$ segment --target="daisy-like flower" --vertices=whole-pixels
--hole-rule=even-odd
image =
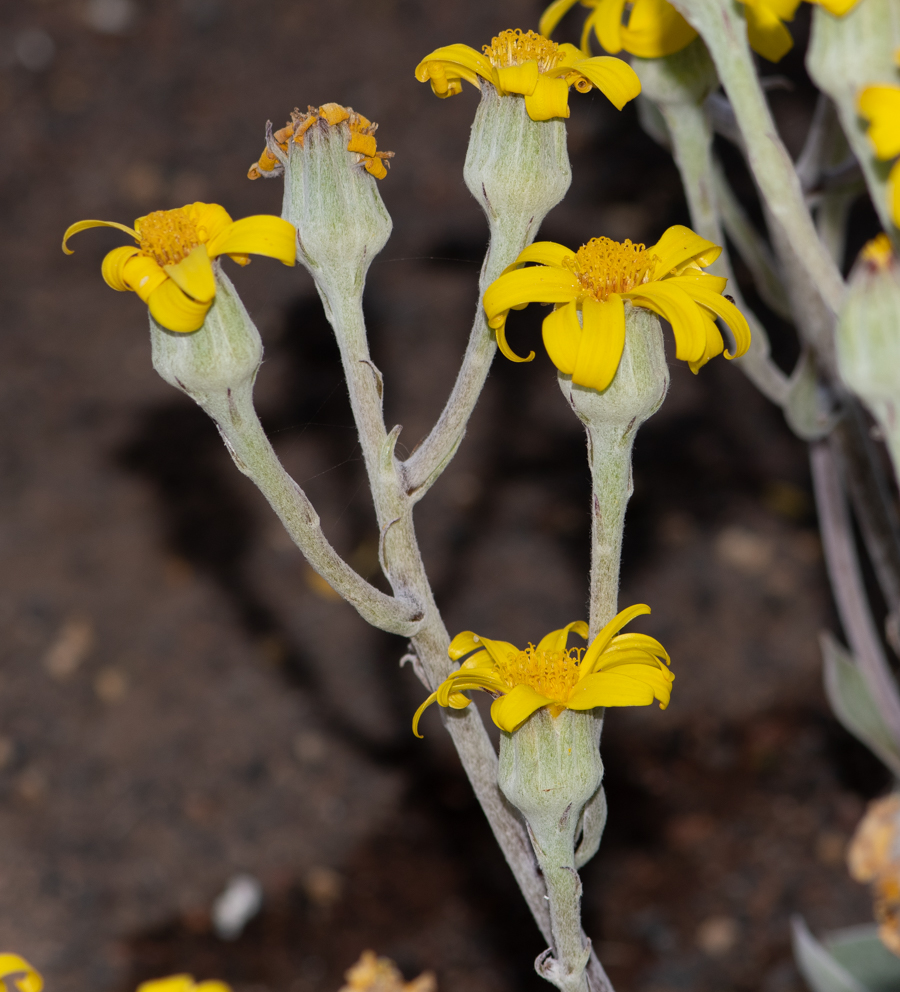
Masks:
[[[573,45],[555,43],[532,31],[524,33],[517,29],[503,31],[483,48],[483,54],[466,45],[455,44],[437,49],[422,60],[416,68],[416,77],[421,83],[430,80],[433,93],[442,98],[459,94],[464,79],[480,89],[482,79],[494,86],[500,95],[524,95],[526,109],[532,120],[542,121],[569,116],[568,95],[570,85],[583,94],[596,86],[618,110],[640,93],[640,83],[632,68],[620,59],[608,57],[589,57]]]
[[[5,984],[7,989],[12,990],[16,989],[20,992],[41,992],[44,985],[43,978],[24,958],[12,953],[0,953],[0,983]]]
[[[859,95],[857,105],[858,113],[870,123],[868,135],[878,158],[884,160],[892,159],[900,155],[900,86],[888,84],[866,86]],[[900,226],[900,158],[891,169],[888,181],[888,193],[892,216],[894,223]]]
[[[291,119],[285,127],[274,133],[273,137],[280,150],[287,154],[291,140],[302,147],[306,132],[315,125],[321,122],[329,126],[336,126],[347,121],[349,131],[348,152],[357,153],[357,161],[365,170],[378,179],[386,177],[389,160],[394,157],[394,152],[378,151],[375,136],[378,126],[351,108],[346,108],[336,103],[329,103],[316,108],[310,105],[307,113],[303,114],[296,108],[292,111]],[[284,167],[267,147],[257,161],[252,165],[248,173],[248,178],[273,177],[283,175]]]
[[[556,304],[543,323],[543,340],[551,361],[577,385],[603,390],[609,386],[619,365],[625,342],[625,306],[632,305],[651,310],[671,323],[676,342],[676,358],[687,361],[694,372],[725,349],[715,318],[719,317],[731,328],[736,344],[735,352],[725,352],[727,359],[743,355],[750,345],[750,332],[745,317],[722,293],[728,280],[701,271],[719,256],[722,249],[683,226],[672,226],[651,248],[629,242],[619,243],[603,237],[593,239],[576,252],[554,242],[537,242],[526,248],[484,294],[484,308],[502,353],[514,362],[532,361],[534,352],[523,358],[513,352],[506,341],[505,325],[509,309],[520,309],[533,301]]]
[[[667,0],[591,0],[555,0],[546,9],[539,23],[540,32],[549,37],[563,16],[578,2],[592,10],[584,25],[581,42],[582,49],[587,53],[592,30],[603,48],[613,55],[623,50],[642,58],[654,58],[673,54],[685,48],[698,34]],[[772,62],[778,62],[793,45],[792,37],[782,21],[791,21],[801,0],[744,0],[749,42],[754,50]],[[860,0],[809,0],[822,6],[835,16],[843,16]]]
[[[444,707],[463,709],[472,701],[463,692],[480,688],[496,696],[490,710],[493,721],[502,730],[512,733],[536,711],[546,706],[555,718],[565,709],[588,710],[602,706],[647,706],[657,699],[663,709],[668,705],[674,676],[668,669],[669,657],[662,645],[652,637],[638,633],[619,634],[620,629],[637,616],[651,612],[647,605],[636,605],[622,611],[604,627],[586,650],[566,647],[570,632],[587,639],[589,626],[580,620],[547,634],[536,647],[531,644],[523,650],[508,642],[491,640],[468,631],[458,634],[449,645],[450,659],[467,658],[418,709],[413,720],[413,732],[419,737],[418,724],[426,708],[435,702]]]
[[[124,246],[111,250],[103,260],[101,272],[108,285],[118,291],[134,291],[148,306],[151,314],[158,324],[172,332],[191,333],[202,326],[215,297],[216,289],[213,262],[225,254],[241,265],[249,264],[251,253],[271,257],[293,266],[296,256],[296,235],[292,225],[278,217],[267,215],[252,216],[236,221],[219,205],[196,202],[180,208],[156,211],[136,220],[133,229],[117,222],[94,220],[78,221],[66,230],[62,244],[64,253],[72,254],[66,243],[76,233],[93,227],[113,227],[133,237],[138,246]]]

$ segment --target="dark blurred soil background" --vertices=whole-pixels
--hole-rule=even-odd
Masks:
[[[228,980],[238,992],[330,992],[365,947],[394,957],[408,975],[434,968],[442,992],[508,992],[546,988],[530,967],[542,946],[435,717],[425,719],[426,741],[413,740],[408,721],[424,690],[398,663],[406,644],[369,628],[317,582],[253,487],[233,468],[210,422],[152,372],[144,306],[101,283],[100,260],[122,238],[107,230],[79,235],[70,259],[58,247],[64,227],[81,217],[120,220],[199,199],[222,203],[235,216],[280,211],[281,182],[247,182],[268,119],[282,124],[292,107],[338,100],[380,122],[379,146],[397,153],[381,190],[396,223],[393,237],[370,273],[367,301],[374,355],[385,373],[388,415],[409,450],[426,434],[450,388],[468,331],[487,228],[461,177],[475,91],[441,102],[412,77],[420,56],[450,41],[479,46],[504,27],[536,27],[537,0],[436,4],[418,0],[6,0],[0,6],[0,308],[0,859],[0,946],[24,954],[45,974],[50,992],[131,992],[138,981],[179,971]],[[798,991],[789,945],[788,917],[801,912],[816,932],[870,919],[867,892],[847,879],[842,852],[867,800],[888,784],[878,764],[830,718],[821,687],[817,632],[836,628],[811,501],[805,449],[735,367],[717,359],[695,377],[673,359],[670,397],[638,439],[621,603],[650,602],[655,612],[639,625],[669,646],[677,676],[671,708],[611,712],[602,741],[611,814],[601,853],[584,872],[586,925],[621,992]],[[531,366],[497,361],[461,452],[418,511],[423,548],[449,626],[525,642],[584,614],[589,516],[582,432],[562,400],[542,349]],[[376,534],[333,341],[307,275],[261,258],[234,278],[267,343],[257,400],[282,459],[313,499],[334,542],[364,574],[376,573]],[[573,95],[568,133],[575,177],[568,199],[548,217],[542,236],[576,246],[596,234],[650,241],[687,215],[673,163],[639,128],[634,107],[617,114],[599,94]],[[214,936],[209,907],[239,871],[262,882],[264,908],[235,941]],[[802,75],[803,12],[795,25],[801,49],[777,68],[794,86],[772,94],[789,146],[798,150],[813,99]],[[510,325],[519,352],[538,337],[540,313],[523,312]],[[772,321],[774,353],[787,367],[797,352],[790,330]],[[869,221],[863,210],[854,222],[857,245]]]

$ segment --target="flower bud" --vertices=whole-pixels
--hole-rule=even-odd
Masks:
[[[217,421],[221,421],[222,410],[229,406],[232,395],[242,390],[251,390],[262,359],[263,349],[259,334],[242,303],[232,283],[217,264],[215,273],[216,294],[202,327],[192,334],[180,334],[166,330],[150,317],[152,355],[153,365],[162,378],[191,397]]]
[[[529,116],[523,96],[500,95],[489,82],[481,83],[482,97],[473,122],[463,175],[467,186],[484,210],[494,235],[498,229],[525,233],[524,243],[530,243],[546,214],[562,200],[572,180],[567,150],[565,123],[561,118],[537,122]]]
[[[847,386],[862,399],[884,431],[896,468],[900,468],[900,264],[886,235],[882,234],[864,247],[850,277],[846,297],[838,321],[836,335],[838,367]]]
[[[375,182],[385,176],[392,153],[378,151],[374,134],[378,126],[351,109],[332,103],[301,113],[295,109],[287,126],[267,137],[267,149],[250,170],[249,178],[284,176],[284,195],[282,215],[296,227],[298,234],[298,259],[309,270],[326,299],[336,295],[360,293],[368,267],[389,238],[392,224]]]

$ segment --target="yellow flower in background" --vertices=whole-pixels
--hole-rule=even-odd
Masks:
[[[374,135],[379,126],[352,109],[335,103],[328,103],[317,108],[308,105],[308,112],[304,114],[295,108],[287,125],[274,133],[273,138],[282,152],[287,153],[291,140],[302,147],[307,131],[315,125],[336,126],[347,121],[349,131],[348,152],[357,153],[357,163],[377,179],[383,179],[387,174],[387,165],[394,156],[393,152],[378,151]],[[252,180],[281,175],[285,169],[267,147],[257,161],[252,165],[247,175]]]
[[[575,252],[554,242],[537,242],[526,248],[484,294],[484,308],[503,355],[516,362],[533,360],[534,351],[524,359],[513,352],[506,341],[505,324],[509,309],[520,309],[532,302],[556,304],[543,323],[543,340],[551,361],[577,385],[604,391],[615,376],[625,344],[625,302],[653,311],[671,323],[676,342],[676,358],[687,361],[694,372],[725,349],[715,318],[720,316],[732,330],[737,348],[727,358],[743,356],[750,344],[750,332],[746,320],[735,305],[721,295],[728,280],[701,271],[719,256],[721,249],[684,226],[672,226],[653,247],[596,237]],[[524,269],[525,263],[538,263]]]
[[[620,629],[637,616],[651,612],[647,605],[636,605],[622,611],[603,628],[587,649],[567,649],[567,639],[571,632],[587,639],[588,625],[579,620],[546,635],[536,647],[531,644],[523,650],[508,642],[490,640],[468,631],[458,634],[449,645],[449,656],[454,660],[469,656],[418,709],[413,720],[413,732],[419,737],[418,724],[426,708],[435,702],[444,707],[463,709],[472,701],[462,693],[480,688],[496,696],[490,710],[493,721],[502,731],[513,732],[536,711],[546,706],[555,718],[565,709],[588,710],[602,706],[644,706],[657,699],[663,709],[669,704],[673,674],[668,670],[669,656],[658,640],[643,634],[619,634]]]
[[[860,115],[870,123],[868,135],[878,159],[887,160],[900,156],[900,86],[885,84],[869,86],[863,89],[858,97],[857,106]],[[900,158],[891,169],[888,181],[888,195],[894,223],[900,226]]]
[[[460,93],[463,79],[480,89],[480,78],[494,86],[500,95],[523,95],[528,115],[536,122],[569,116],[568,94],[571,84],[582,94],[596,86],[619,110],[640,93],[640,82],[631,67],[622,60],[610,57],[587,57],[581,50],[570,44],[559,45],[531,31],[524,33],[517,29],[503,31],[480,53],[467,45],[457,44],[439,48],[424,58],[416,68],[416,78],[421,82],[430,81],[433,92],[442,99]]]
[[[8,992],[13,992],[17,989],[21,992],[41,992],[44,985],[43,978],[24,958],[12,953],[0,953],[0,982],[5,984]]]
[[[654,58],[673,54],[685,48],[698,34],[667,0],[591,0],[555,0],[546,9],[539,23],[540,33],[549,37],[565,14],[578,2],[592,10],[583,27],[581,46],[586,54],[589,50],[589,40],[592,30],[603,48],[613,55],[623,50],[642,58]],[[792,20],[801,0],[741,0],[744,5],[751,47],[770,61],[778,62],[793,46],[791,34],[782,22]],[[843,16],[860,0],[810,0],[837,16]]]
[[[236,221],[219,205],[197,202],[181,208],[157,211],[136,220],[133,228],[111,221],[85,220],[71,225],[65,232],[62,245],[64,253],[72,254],[66,243],[76,233],[94,227],[112,227],[131,235],[139,245],[115,248],[104,257],[101,272],[108,285],[118,291],[133,291],[148,305],[151,315],[161,326],[173,332],[188,333],[198,330],[203,324],[216,292],[212,261],[225,254],[241,265],[249,264],[249,253],[276,258],[287,265],[293,265],[296,257],[296,236],[292,225],[278,217],[267,215],[252,216]]]
[[[213,980],[196,983],[191,975],[185,974],[180,974],[164,978],[151,980],[141,983],[138,987],[137,992],[232,992],[231,987],[221,981]]]
[[[589,36],[593,30],[601,46],[609,53],[615,54],[622,50],[642,58],[655,58],[675,53],[685,47],[697,36],[697,32],[692,28],[667,0],[637,0],[629,7],[629,0],[580,0],[583,6],[593,8],[584,25],[580,45],[586,54],[589,50]],[[549,37],[563,17],[579,0],[555,0],[545,11],[539,23],[539,32]]]

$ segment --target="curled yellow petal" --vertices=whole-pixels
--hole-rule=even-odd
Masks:
[[[582,303],[583,330],[571,379],[574,384],[603,391],[610,385],[616,373],[624,347],[625,337],[625,315],[623,298],[617,294],[611,294],[606,302],[602,302],[587,298]]]
[[[521,64],[495,68],[499,92],[507,94],[516,94],[528,96],[534,92],[540,78],[540,72],[537,62],[529,60]]]
[[[626,24],[621,28],[621,41],[625,51],[642,58],[656,58],[673,54],[683,49],[697,37],[697,33],[667,0],[636,0]]]
[[[568,103],[569,84],[564,78],[552,78],[548,75],[541,75],[538,80],[533,93],[525,96],[525,108],[531,119],[535,121],[545,121],[557,118],[568,118],[570,114]]]
[[[557,243],[546,241],[532,243],[522,251],[514,262],[509,266],[505,268],[502,274],[513,271],[520,266],[529,262],[561,268],[565,267],[564,262],[574,260],[575,252]]]
[[[553,700],[541,694],[529,685],[519,684],[512,689],[508,694],[501,696],[492,703],[491,710],[491,716],[494,723],[502,730],[509,733],[513,732],[535,712],[545,706],[553,704]]]
[[[421,718],[427,708],[437,700],[437,693],[433,691],[415,712],[412,722],[412,731],[417,738],[422,738],[423,736],[418,729]]]
[[[21,992],[41,992],[44,984],[42,977],[25,959],[18,955],[10,953],[0,953],[0,982],[6,983],[9,978]],[[8,983],[7,988],[12,988]]]
[[[664,232],[657,243],[647,248],[648,253],[656,256],[657,261],[652,274],[652,279],[661,279],[690,262],[695,262],[702,267],[710,265],[721,253],[721,248],[683,225],[673,225]]]
[[[461,44],[440,47],[424,58],[415,69],[415,76],[420,82],[431,81],[432,88],[436,95],[443,97],[454,95],[462,90],[458,80],[463,79],[480,89],[479,76],[491,82],[497,82],[490,60],[469,46]]]
[[[749,41],[753,50],[771,62],[778,62],[793,46],[792,35],[772,9],[769,0],[743,0]]]
[[[578,355],[580,341],[583,331],[577,315],[577,304],[573,301],[556,308],[544,319],[542,326],[542,336],[544,345],[549,357],[557,369],[564,374],[571,375],[574,371]]]
[[[589,646],[581,662],[582,678],[591,673],[595,664],[619,630],[637,616],[651,614],[651,608],[645,604],[636,604],[621,611],[601,629]]]
[[[202,242],[207,242],[217,237],[233,223],[231,216],[221,205],[196,202],[182,208],[196,225],[198,238]]]
[[[622,50],[622,30],[623,16],[627,0],[599,0],[591,20],[598,40],[603,49],[613,55]],[[582,48],[587,47],[583,43]]]
[[[99,227],[106,227],[118,229],[128,234],[136,240],[140,240],[137,231],[119,223],[99,220],[83,220],[70,225],[65,231],[62,242],[62,250],[67,254],[72,254],[73,250],[69,249],[67,245],[68,240],[75,234],[87,229]]]
[[[680,361],[697,362],[703,357],[706,348],[707,337],[704,319],[696,304],[685,291],[667,281],[649,283],[638,290],[622,295],[635,304],[654,311],[671,324],[676,343],[676,356]]]
[[[286,265],[294,265],[296,258],[296,233],[294,227],[287,221],[272,215],[256,215],[235,221],[207,243],[206,247],[211,259],[224,254],[255,254],[274,258]]]
[[[728,325],[735,337],[736,349],[734,353],[726,352],[726,358],[742,357],[750,347],[751,333],[745,317],[736,306],[719,293],[695,284],[693,280],[676,279],[666,280],[667,284],[683,285],[686,293],[698,303],[711,310]]]
[[[654,688],[646,681],[615,673],[600,672],[586,677],[574,690],[568,702],[568,708],[575,710],[587,710],[603,706],[641,706],[650,705],[655,697]]]
[[[215,278],[206,245],[202,244],[192,250],[186,257],[176,264],[163,266],[164,271],[182,291],[194,300],[203,303],[210,303],[216,294]]]
[[[532,302],[561,303],[570,301],[580,294],[580,286],[573,273],[544,266],[535,266],[506,273],[493,282],[485,292],[483,302],[490,326],[495,327],[501,326],[509,309]]]
[[[151,314],[158,324],[167,330],[178,333],[191,333],[198,330],[202,327],[212,302],[201,303],[191,299],[180,289],[172,279],[167,279],[151,293],[147,301]]]
[[[565,15],[579,0],[555,0],[545,10],[540,19],[538,29],[538,33],[550,39],[553,32],[560,21]]]
[[[121,277],[127,288],[133,290],[146,304],[150,295],[169,278],[160,265],[152,258],[138,254],[126,261],[120,271]]]
[[[630,65],[621,59],[608,56],[600,56],[578,62],[572,69],[587,79],[603,93],[619,111],[631,100],[638,96],[641,91],[640,80]]]
[[[122,246],[112,250],[104,257],[101,268],[101,273],[104,280],[112,289],[119,291],[129,291],[133,288],[125,282],[122,271],[125,263],[138,254],[139,250],[136,246]]]
[[[536,648],[538,652],[549,652],[554,653],[566,651],[568,636],[572,632],[586,639],[589,633],[588,625],[583,621],[573,621],[563,628],[551,632],[541,639]]]

